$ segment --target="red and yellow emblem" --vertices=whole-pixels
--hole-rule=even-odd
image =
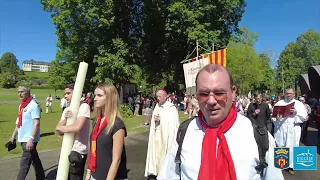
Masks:
[[[290,149],[286,147],[278,147],[274,148],[274,166],[277,168],[281,169],[285,169],[289,168],[289,163]]]

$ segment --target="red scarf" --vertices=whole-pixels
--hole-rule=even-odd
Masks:
[[[226,138],[225,137],[224,133],[228,131],[232,126],[236,120],[237,116],[236,110],[236,106],[232,104],[232,107],[229,113],[225,119],[218,127],[214,128],[209,126],[204,122],[202,113],[203,112],[199,111],[198,115],[201,126],[206,129],[204,138],[202,144],[201,164],[199,173],[198,178],[200,180],[237,180],[235,169]],[[217,139],[219,139],[218,147],[216,146],[217,142]]]
[[[97,157],[96,158],[97,147],[97,143],[96,145],[97,138],[101,132],[105,127],[107,124],[107,119],[103,118],[100,116],[97,121],[94,128],[91,139],[91,149],[89,154],[88,169],[89,169],[94,172],[96,172],[96,163]],[[102,119],[106,119],[105,120],[101,126],[100,128],[100,126]]]
[[[20,128],[22,125],[22,119],[23,109],[31,102],[32,98],[33,97],[28,97],[26,100],[22,101],[21,102],[19,108],[18,117],[18,121],[17,128]]]

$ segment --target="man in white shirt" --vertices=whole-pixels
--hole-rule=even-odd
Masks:
[[[22,154],[20,162],[20,169],[18,175],[17,180],[25,180],[30,168],[31,164],[32,164],[35,170],[36,180],[41,180],[45,179],[45,175],[43,167],[36,148],[40,140],[40,121],[41,113],[39,105],[36,102],[30,95],[30,88],[23,86],[18,86],[18,94],[21,101],[19,108],[18,115],[16,122],[16,126],[10,141],[15,144],[15,139],[18,134],[18,141],[21,145],[22,149]],[[11,169],[9,166],[7,170]],[[6,179],[4,176],[2,179]]]
[[[236,87],[234,86],[231,74],[222,66],[214,64],[209,64],[199,71],[196,80],[197,99],[199,103],[200,109],[198,116],[191,121],[185,134],[180,156],[181,162],[175,164],[175,157],[179,146],[175,140],[162,165],[157,179],[161,180],[168,179],[189,179],[210,180],[214,179],[247,180],[255,180],[259,179],[272,180],[283,180],[284,178],[280,169],[276,169],[274,166],[273,148],[275,147],[275,142],[271,135],[265,130],[269,139],[269,151],[266,152],[266,163],[269,165],[261,172],[255,169],[260,165],[258,147],[254,135],[253,127],[251,121],[242,115],[236,113],[236,107],[232,102],[236,95]]]
[[[90,129],[90,107],[87,103],[82,103],[79,108],[79,109],[75,123],[71,125],[66,125],[67,119],[72,116],[72,113],[68,107],[63,111],[61,119],[58,124],[56,128],[56,134],[60,136],[66,133],[75,133],[75,138],[71,154],[69,156],[69,161],[78,157],[78,162],[70,162],[69,175],[69,180],[82,180],[84,175],[84,169],[86,162],[88,151],[88,145]],[[65,98],[69,105],[71,101],[74,85],[70,84],[65,87]]]
[[[49,108],[51,113],[52,111],[52,101],[53,99],[50,93],[46,99],[46,113],[50,112],[49,111]]]
[[[294,102],[294,106],[291,110],[290,109],[291,113],[289,116],[285,117],[279,116],[276,118],[272,118],[275,127],[274,130],[274,135],[277,146],[282,147],[288,147],[291,149],[290,154],[290,159],[289,161],[290,163],[288,171],[292,176],[294,174],[293,165],[293,150],[292,150],[294,146],[299,146],[300,139],[301,135],[301,123],[302,123],[307,120],[308,119],[306,119],[308,115],[305,106],[299,101],[294,99],[295,95],[295,91],[291,88],[286,90],[286,98],[283,100],[278,101],[275,105],[276,106],[286,105],[290,104]]]

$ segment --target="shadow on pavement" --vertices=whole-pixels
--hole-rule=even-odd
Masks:
[[[55,180],[57,172],[57,167],[53,169],[47,174],[46,179],[47,180]]]
[[[45,169],[45,172],[49,171],[46,176],[46,180],[55,180],[57,172],[57,169],[58,165],[55,165],[47,169]]]
[[[54,135],[56,133],[52,132],[47,132],[49,133],[44,133],[40,134],[40,137],[44,137]]]
[[[149,132],[146,132],[141,134],[133,136],[130,137],[130,141],[126,146],[127,163],[128,173],[128,179],[140,180],[144,180],[145,179],[144,174],[146,160],[147,150],[147,146]]]
[[[126,145],[127,165],[128,179],[139,180],[145,180],[144,174],[146,158],[147,150],[147,145],[149,132],[144,132],[146,133],[143,133],[131,136],[126,140]],[[57,172],[57,169],[58,165],[55,165],[51,167],[46,169],[45,168],[46,175],[46,180],[55,180]]]

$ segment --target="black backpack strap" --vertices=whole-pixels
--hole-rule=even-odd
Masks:
[[[175,158],[175,164],[176,162],[179,166],[180,169],[181,161],[181,154],[183,141],[187,130],[190,123],[194,118],[192,118],[187,120],[186,120],[180,124],[177,132],[176,140],[178,144],[178,148]]]
[[[250,121],[252,122],[254,134],[255,139],[258,147],[259,157],[259,163],[255,168],[261,175],[262,177],[263,175],[263,171],[268,165],[266,159],[266,153],[269,149],[269,145],[268,132],[267,127],[258,123],[255,122],[255,120]]]

